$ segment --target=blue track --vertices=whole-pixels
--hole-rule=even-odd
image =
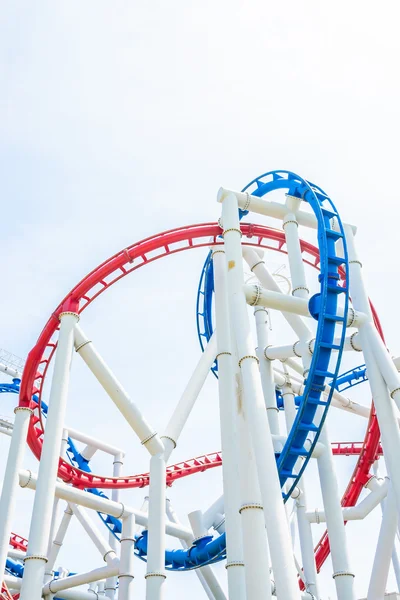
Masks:
[[[309,203],[318,221],[318,240],[321,270],[319,277],[320,291],[310,301],[310,312],[318,322],[315,347],[310,370],[304,383],[305,390],[302,396],[297,398],[298,409],[297,416],[283,451],[276,457],[282,487],[287,481],[291,481],[290,490],[283,496],[286,501],[296,485],[310,458],[329,408],[332,392],[326,400],[320,398],[327,380],[332,387],[336,385],[344,343],[348,305],[348,287],[343,288],[338,285],[339,277],[338,266],[348,267],[347,252],[341,220],[331,200],[320,188],[287,171],[274,171],[255,179],[243,190],[260,197],[278,188]],[[187,550],[167,550],[165,556],[166,569],[176,571],[186,571],[222,560],[226,557],[225,533],[213,539],[212,535],[197,542]],[[197,299],[197,319],[200,343],[203,349],[213,333],[212,312],[213,278],[212,260],[209,254],[202,271]],[[67,451],[70,461],[84,471],[90,471],[89,465],[69,438]],[[102,520],[118,540],[121,532],[121,521],[101,513]],[[147,549],[147,531],[136,539],[135,552],[139,558],[146,561]],[[0,384],[0,391],[19,392],[19,381],[15,380],[5,390],[6,384]],[[344,317],[337,316],[338,298],[341,294],[344,298]],[[314,442],[309,450],[304,450],[304,442],[310,434],[314,434]],[[340,345],[334,345],[335,327],[341,327]],[[295,472],[294,467],[300,455],[305,459],[299,472]],[[336,246],[339,240],[343,242],[344,255],[339,257]],[[334,217],[339,225],[339,231],[333,231],[331,222]],[[91,493],[106,497],[100,490],[91,489]],[[48,409],[42,402],[42,410],[45,415]],[[217,365],[213,365],[213,373],[217,374]],[[241,218],[248,213],[240,211]],[[317,413],[318,407],[322,407],[321,413]]]
[[[334,205],[325,192],[317,186],[288,171],[273,171],[256,178],[242,190],[255,196],[262,197],[271,192],[280,189],[291,195],[302,199],[310,205],[318,222],[318,244],[320,255],[319,293],[312,297],[309,304],[310,312],[318,322],[315,347],[310,370],[304,383],[305,387],[303,395],[295,400],[298,406],[297,416],[284,448],[277,458],[277,462],[281,485],[290,481],[289,491],[283,495],[285,500],[289,497],[306,467],[318,438],[327,414],[337,377],[344,345],[349,297],[348,280],[345,288],[339,286],[339,267],[343,266],[348,274],[348,264],[347,251],[342,223]],[[197,322],[199,339],[203,351],[214,330],[212,319],[213,273],[211,253],[209,254],[202,270],[197,297]],[[339,294],[344,296],[344,313],[342,318],[337,315]],[[326,401],[321,395],[325,386],[326,381],[333,387]],[[334,345],[336,323],[341,329],[340,344]],[[304,443],[312,433],[313,443],[309,450],[305,450]],[[294,469],[300,455],[304,458],[301,469],[296,473]],[[344,256],[338,254],[337,243],[341,239]],[[332,230],[332,221],[334,217],[339,227],[339,231]],[[212,371],[217,375],[217,365],[213,365]],[[318,407],[322,407],[322,411],[317,411]],[[240,217],[245,216],[241,210]]]

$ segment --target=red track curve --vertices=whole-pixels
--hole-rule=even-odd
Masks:
[[[41,415],[40,404],[45,376],[57,344],[57,334],[59,327],[59,314],[64,311],[72,310],[80,313],[90,305],[92,301],[117,281],[142,266],[162,257],[196,247],[204,247],[223,243],[218,237],[222,230],[217,224],[206,223],[171,230],[143,240],[123,250],[104,262],[90,273],[66,296],[53,313],[28,356],[21,383],[20,406],[30,406],[34,412],[31,418],[28,434],[28,443],[35,456],[40,459],[44,430]],[[377,454],[380,434],[375,412],[372,411],[365,439],[357,465],[342,501],[343,506],[350,506],[355,504],[368,477],[369,469]],[[136,476],[113,478],[86,473],[60,459],[58,475],[63,480],[81,488],[121,488],[142,487],[143,479]],[[247,235],[249,245],[267,248],[286,253],[286,246],[284,232],[263,226],[241,223],[242,234]],[[304,261],[315,268],[319,266],[319,253],[317,248],[308,242],[301,241],[301,249]],[[329,553],[329,540],[325,533],[316,549],[317,569],[321,567]],[[374,319],[378,330],[383,338],[378,318],[374,310]],[[31,400],[33,394],[39,394],[39,404],[35,405]],[[345,273],[341,270],[341,278],[345,279]]]

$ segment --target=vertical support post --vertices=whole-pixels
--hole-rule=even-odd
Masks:
[[[283,220],[283,230],[284,228],[288,254],[290,271],[291,275],[293,288],[292,292],[292,296],[308,299],[309,291],[306,283],[306,279],[304,265],[302,258],[300,242],[298,231],[298,223],[294,212],[299,209],[302,200],[288,194],[286,204],[291,212],[286,215]]]
[[[117,584],[117,577],[106,578],[105,588],[106,596],[109,600],[114,600]],[[114,456],[113,467],[113,477],[118,477],[121,475],[123,462],[123,454],[119,454]],[[110,530],[109,535],[109,543],[111,547],[117,554],[118,550],[118,542],[113,533]],[[113,489],[112,492],[111,499],[116,502],[119,502],[120,490],[118,489]]]
[[[307,507],[305,486],[303,476],[298,483],[300,494],[296,499],[298,529],[305,581],[306,592],[310,592],[317,600],[321,599],[320,598],[317,582],[317,571],[315,561],[313,537],[312,536],[311,524],[307,518],[306,513]],[[286,381],[282,390],[287,431],[288,435],[296,417],[296,411],[293,388],[292,389],[287,371],[285,373]]]
[[[390,485],[385,505],[381,526],[374,559],[367,596],[367,600],[376,600],[384,597],[385,591],[396,534],[398,521],[398,515],[395,498],[392,487]]]
[[[400,454],[400,433],[394,404],[389,396],[388,390],[376,361],[373,350],[370,346],[368,334],[362,325],[358,334],[364,357],[378,421],[381,433],[382,443],[385,454],[386,463],[395,495],[398,509],[400,511],[400,474],[397,461]],[[354,308],[367,314],[372,322],[372,315],[362,276],[362,265],[356,253],[353,230],[349,227],[344,226],[349,258],[350,280],[350,290]]]
[[[224,241],[228,270],[228,286],[232,324],[235,334],[244,393],[244,406],[254,451],[268,537],[274,574],[278,595],[287,600],[293,600],[299,597],[296,571],[292,551],[290,533],[284,507],[268,419],[265,409],[265,405],[258,366],[258,361],[252,341],[246,301],[243,288],[244,283],[240,224],[238,216],[238,205],[236,196],[232,193],[222,198],[222,218],[224,226]]]
[[[4,573],[11,531],[12,521],[15,505],[15,499],[16,491],[19,486],[19,473],[24,455],[29,419],[32,413],[31,408],[15,407],[15,417],[13,429],[7,461],[0,502],[0,512],[1,516],[0,525],[0,573]]]
[[[135,519],[133,515],[129,515],[122,520],[121,549],[120,566],[118,578],[119,580],[119,589],[118,600],[133,600],[134,596],[134,587],[133,583],[134,575],[134,549],[135,539],[134,535],[135,525]]]
[[[232,358],[232,344],[230,332],[227,292],[225,251],[217,248],[213,253],[215,298],[216,326],[218,330],[217,342],[218,376],[221,437],[223,461],[223,481],[227,553],[228,590],[230,600],[245,600],[245,579],[242,542],[241,521],[239,511],[240,501],[238,457],[237,450],[237,406],[235,406],[235,385]]]
[[[265,521],[255,459],[246,416],[242,406],[243,396],[240,384],[240,375],[239,373],[237,394],[239,415],[238,422],[239,435],[241,500],[242,504],[240,508],[241,523],[243,535],[243,550],[245,566],[246,600],[271,599],[271,592],[270,560],[268,544],[265,528]]]
[[[147,569],[145,576],[146,582],[146,600],[162,600],[164,592],[166,576],[165,571],[165,499],[166,477],[166,467],[163,454],[151,456],[150,466],[149,505],[148,528]]]
[[[333,575],[339,600],[356,600],[354,588],[354,575],[351,571],[342,509],[337,481],[335,473],[331,446],[325,424],[322,429],[320,436],[320,441],[324,446],[323,450],[317,459],[319,475],[330,545],[332,561],[334,571]]]
[[[259,307],[255,307],[254,314],[256,323],[257,339],[258,348],[257,349],[257,354],[259,361],[260,375],[270,429],[272,435],[280,435],[279,419],[278,418],[279,410],[276,403],[276,398],[274,376],[273,372],[272,361],[266,359],[264,355],[264,350],[268,345],[269,339],[267,325],[268,312],[265,308]]]
[[[70,371],[74,339],[74,328],[79,318],[77,313],[67,311],[60,314],[60,328],[52,381],[47,419],[41,458],[39,465],[38,477],[32,515],[27,553],[21,590],[20,600],[40,600],[42,595],[42,589],[47,558],[46,556],[51,525],[52,508],[54,500],[60,447],[68,393]]]

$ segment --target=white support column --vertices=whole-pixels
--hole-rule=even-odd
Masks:
[[[319,440],[325,446],[317,460],[321,489],[325,511],[333,568],[334,571],[333,576],[335,582],[338,600],[356,600],[354,588],[354,575],[351,571],[343,516],[338,486],[335,472],[331,447],[325,424],[322,429]]]
[[[292,296],[308,299],[309,294],[309,290],[306,283],[306,279],[304,265],[302,257],[300,242],[298,231],[298,223],[294,213],[298,210],[301,204],[301,199],[287,195],[286,205],[291,212],[287,213],[283,220],[283,228],[285,232],[286,243],[287,247],[292,284],[293,288],[292,292]]]
[[[224,241],[228,270],[228,286],[232,324],[235,334],[244,394],[244,407],[254,451],[271,555],[272,563],[278,594],[286,600],[299,599],[299,593],[296,572],[291,545],[291,539],[283,502],[268,419],[266,412],[257,358],[252,340],[243,283],[243,271],[241,237],[237,199],[232,193],[222,199],[222,219],[224,226]]]
[[[297,517],[299,537],[305,582],[306,591],[312,594],[316,600],[320,600],[320,597],[317,582],[317,572],[315,560],[313,539],[312,535],[311,524],[307,518],[306,514],[307,506],[305,484],[303,476],[298,483],[299,495],[295,500],[297,511]],[[296,417],[296,410],[293,390],[290,384],[290,380],[287,371],[285,371],[286,381],[283,387],[282,392],[287,432],[288,435]]]
[[[278,417],[279,411],[276,401],[275,385],[272,362],[266,359],[264,355],[264,350],[268,345],[269,340],[267,324],[268,312],[265,308],[255,307],[254,314],[256,323],[257,339],[257,356],[259,360],[259,364],[262,386],[269,424],[272,435],[280,435],[279,421]]]
[[[110,599],[110,600],[114,600],[116,591],[117,583],[117,578],[113,577],[107,579],[105,583],[105,589],[106,597]],[[123,453],[119,453],[114,456],[113,465],[113,477],[117,478],[121,475],[122,471],[123,461]],[[118,554],[118,549],[119,544],[114,534],[110,530],[109,535],[109,543],[111,548]],[[112,489],[111,498],[114,502],[119,502],[120,490],[118,489]]]
[[[86,337],[80,328],[76,325],[75,332],[75,342],[76,350],[92,372],[131,427],[147,450],[153,455],[164,451],[164,447],[158,435],[150,426],[136,405],[129,397],[123,387],[98,353],[94,347],[92,342]]]
[[[246,596],[242,541],[241,520],[239,512],[240,504],[239,471],[237,445],[238,441],[237,422],[237,414],[238,408],[235,403],[235,384],[232,357],[232,342],[230,333],[229,310],[227,295],[226,266],[224,250],[217,249],[213,252],[215,299],[216,325],[218,330],[217,347],[221,438],[223,461],[223,480],[227,553],[228,588],[230,600],[244,600]]]
[[[272,596],[270,568],[270,558],[267,537],[265,527],[265,520],[257,473],[257,469],[246,417],[243,408],[243,394],[241,389],[240,374],[238,374],[238,383],[237,394],[239,410],[238,423],[239,434],[240,464],[241,504],[240,510],[241,522],[243,536],[243,550],[245,566],[246,600],[270,600]]]
[[[146,600],[162,600],[164,593],[166,577],[165,568],[165,509],[166,467],[163,455],[156,455],[151,457],[150,464],[149,505],[148,528],[147,569],[145,577],[146,581]]]
[[[398,521],[398,513],[396,505],[396,500],[392,489],[390,485],[384,509],[382,521],[371,574],[367,597],[367,600],[379,600],[384,597],[386,586],[395,539]]]
[[[118,600],[134,600],[134,549],[135,539],[134,535],[135,529],[135,519],[133,515],[129,515],[122,520],[121,547],[120,567],[118,576],[119,582],[119,587]]]
[[[359,337],[363,353],[379,425],[386,462],[396,499],[398,510],[400,510],[400,472],[398,468],[398,458],[400,454],[400,433],[394,404],[390,399],[388,390],[376,361],[373,348],[370,346],[369,339],[364,327],[359,328]],[[362,276],[362,265],[358,258],[355,248],[354,237],[351,229],[345,227],[345,231],[349,257],[350,281],[350,293],[352,297],[354,308],[362,310],[372,322],[372,315]]]
[[[176,445],[179,437],[184,427],[213,364],[215,360],[217,352],[217,342],[215,332],[208,343],[200,358],[198,363],[169,421],[162,438],[165,448],[165,460],[167,461]]]
[[[46,556],[51,525],[52,508],[54,499],[60,448],[68,393],[70,371],[74,339],[74,328],[79,318],[77,314],[72,312],[65,312],[60,314],[60,328],[55,359],[54,369],[50,395],[49,405],[37,483],[31,522],[27,554],[21,591],[20,600],[40,600],[42,595],[42,588],[47,558]]]
[[[24,455],[29,419],[32,413],[30,408],[17,407],[14,411],[15,417],[5,472],[0,502],[0,512],[1,516],[0,525],[0,572],[4,573],[11,531],[13,515],[15,507],[16,493],[19,483],[19,473]]]

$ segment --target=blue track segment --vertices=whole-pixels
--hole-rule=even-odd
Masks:
[[[318,223],[318,243],[320,254],[320,291],[310,301],[309,305],[311,314],[318,321],[315,348],[310,369],[304,382],[305,389],[301,397],[297,397],[296,402],[298,406],[297,415],[285,446],[277,459],[277,463],[281,484],[290,483],[289,489],[284,495],[285,500],[289,497],[306,467],[318,438],[327,414],[337,377],[344,345],[349,298],[348,280],[345,287],[339,287],[339,267],[343,266],[348,274],[348,259],[343,227],[338,213],[332,201],[322,189],[289,171],[272,171],[253,180],[242,191],[260,197],[279,189],[285,190],[287,194],[300,198],[308,203],[313,211]],[[210,253],[207,258],[201,274],[197,300],[197,324],[200,343],[203,350],[214,329],[212,319],[212,297],[213,293],[212,270],[212,258]],[[344,305],[343,316],[337,316],[339,295],[343,295]],[[328,380],[332,388],[326,399],[321,395]],[[339,345],[334,345],[335,329],[339,326],[341,330]],[[309,436],[313,441],[310,449],[305,450],[304,443]],[[304,458],[300,470],[294,470],[300,456]],[[338,241],[342,242],[343,256],[339,256]],[[338,226],[339,231],[333,230],[333,218]],[[212,370],[217,374],[217,365]]]

